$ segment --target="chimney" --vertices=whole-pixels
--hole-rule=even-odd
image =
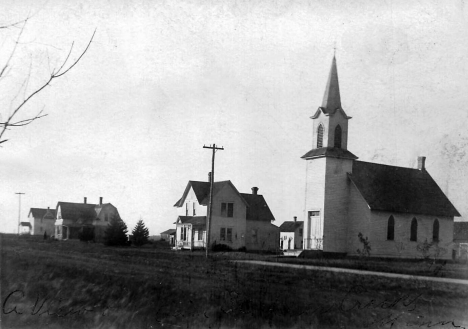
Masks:
[[[294,222],[297,222],[297,216],[294,216]]]
[[[208,182],[211,182],[211,172],[209,172],[208,175]]]
[[[259,188],[257,187],[253,187],[251,188],[252,192],[253,195],[257,195],[258,193]]]
[[[418,156],[417,160],[418,162],[418,169],[421,170],[425,170],[425,165],[426,157],[424,156]]]
[[[99,206],[102,206],[103,198],[104,197],[100,197]]]
[[[84,204],[87,204],[87,197],[84,197]]]

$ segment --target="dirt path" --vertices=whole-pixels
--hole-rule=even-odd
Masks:
[[[426,281],[432,282],[445,283],[468,285],[468,280],[456,279],[449,278],[433,277],[410,275],[404,274],[369,271],[360,270],[341,268],[333,267],[329,267],[309,265],[305,265],[282,263],[276,263],[263,261],[247,260],[237,260],[233,262],[259,265],[291,268],[311,270],[326,271],[341,273],[345,273],[363,275],[372,275],[391,278],[406,279]]]

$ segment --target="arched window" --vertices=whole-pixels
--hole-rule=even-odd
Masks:
[[[337,148],[341,148],[342,140],[342,130],[340,125],[337,125],[335,129],[334,140],[334,147]]]
[[[317,148],[319,148],[323,147],[323,141],[324,129],[322,124],[320,124],[318,128],[317,135]]]
[[[392,216],[390,216],[388,220],[387,229],[387,240],[394,240],[394,230],[395,224],[394,217]]]
[[[433,239],[431,240],[435,241],[439,241],[439,223],[438,219],[435,219],[434,223],[433,224]]]
[[[417,230],[418,224],[416,218],[413,218],[411,224],[410,241],[417,241]]]

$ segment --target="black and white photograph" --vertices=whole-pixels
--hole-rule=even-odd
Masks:
[[[468,4],[463,0],[438,1],[370,0],[337,1],[333,0],[68,0],[5,0],[0,6],[0,328],[102,329],[179,328],[442,328],[468,328]]]

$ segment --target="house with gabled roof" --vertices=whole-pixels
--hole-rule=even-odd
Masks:
[[[93,234],[95,241],[101,241],[104,236],[104,232],[112,218],[120,218],[117,208],[110,203],[103,203],[103,199],[101,196],[98,204],[88,204],[86,196],[83,203],[75,203],[58,201],[56,208],[55,237],[59,240],[74,239],[78,239],[81,234]]]
[[[42,235],[46,234],[49,236],[53,235],[55,230],[55,209],[51,209],[48,207],[47,209],[43,208],[30,208],[28,216],[28,220],[31,225],[31,230],[30,235]]]
[[[258,188],[252,188],[252,194],[239,193],[230,180],[213,182],[213,201],[210,240],[211,245],[219,244],[226,245],[233,249],[247,248],[249,250],[275,250],[279,236],[278,229],[272,222],[274,217],[263,196],[258,194]],[[210,182],[189,181],[182,196],[174,205],[177,209],[178,216],[176,222],[176,248],[185,249],[206,248],[207,216],[207,207],[209,203]]]
[[[454,217],[461,216],[426,169],[425,157],[418,157],[418,168],[408,168],[358,161],[358,157],[348,150],[348,123],[351,118],[342,109],[336,61],[334,56],[322,104],[311,117],[313,124],[312,149],[302,157],[306,162],[306,183],[304,237],[304,249],[352,255],[357,255],[363,245],[359,238],[359,233],[368,238],[371,246],[371,255],[382,257],[421,257],[417,246],[427,241],[445,252],[438,255],[449,260],[452,256]]]
[[[22,221],[21,221],[19,225],[19,234],[22,235],[27,235],[31,234],[31,226],[30,222]]]
[[[286,221],[281,224],[279,228],[280,234],[280,250],[294,250],[303,249],[303,231],[304,221],[297,221],[297,217],[295,216],[293,221]]]

